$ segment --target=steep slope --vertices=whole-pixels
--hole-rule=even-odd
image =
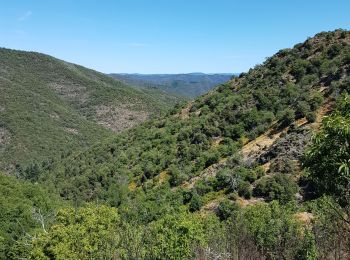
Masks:
[[[233,198],[241,197],[243,203],[253,195],[266,200],[277,199],[283,203],[294,198],[298,190],[296,181],[300,173],[298,169],[298,160],[313,130],[313,123],[332,107],[332,100],[337,99],[340,92],[349,92],[350,58],[350,35],[348,31],[338,30],[334,32],[321,33],[291,49],[282,50],[262,64],[221,86],[181,108],[175,109],[164,118],[151,121],[95,146],[87,151],[71,155],[43,169],[40,177],[41,181],[56,187],[63,197],[82,200],[104,200],[114,205],[126,203],[125,196],[129,193],[154,190],[159,191],[157,201],[161,201],[160,187],[172,186],[173,190],[190,189],[189,193],[184,193],[183,203],[190,203],[189,207],[197,211],[201,206],[198,200],[205,204],[221,196]],[[287,195],[280,197],[278,193],[269,192],[276,187],[281,187],[286,190]]]
[[[114,78],[118,79],[127,84],[137,86],[149,88],[154,88],[159,89],[165,91],[169,93],[174,93],[186,97],[190,98],[194,98],[207,92],[217,85],[227,82],[234,74],[215,74],[193,73],[189,73],[187,74],[109,74]]]
[[[64,150],[79,147],[83,147],[111,135],[110,129],[117,132],[130,128],[171,107],[177,102],[178,98],[153,90],[142,90],[130,87],[103,74],[80,66],[65,62],[43,54],[5,49],[0,49],[0,168],[12,169],[17,163],[26,163],[31,160],[44,158],[58,154]]]

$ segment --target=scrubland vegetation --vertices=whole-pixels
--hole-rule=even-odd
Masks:
[[[18,165],[26,165],[33,161],[56,156],[65,151],[77,148],[84,148],[112,135],[112,130],[118,132],[136,125],[150,118],[158,116],[181,100],[177,97],[165,94],[156,90],[141,90],[124,84],[101,73],[76,65],[59,60],[44,54],[12,50],[1,48],[0,54],[0,169],[11,171]]]
[[[349,168],[350,164],[350,32],[342,30],[331,32],[320,33],[291,49],[281,50],[262,64],[189,103],[177,106],[162,117],[151,120],[122,133],[105,139],[83,151],[66,151],[49,160],[37,161],[28,166],[18,166],[16,173],[21,180],[1,175],[1,222],[0,239],[2,243],[1,258],[34,259],[337,259],[348,259],[350,252]],[[10,184],[14,188],[6,189]]]

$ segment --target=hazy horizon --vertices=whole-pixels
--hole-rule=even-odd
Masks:
[[[300,0],[294,1],[285,1],[281,4],[271,1],[263,1],[253,0],[244,2],[224,0],[214,1],[164,1],[156,0],[151,2],[139,0],[123,1],[71,1],[67,0],[57,1],[40,1],[28,0],[3,3],[0,12],[0,30],[1,34],[0,47],[41,52],[74,63],[106,73],[173,74],[189,73],[199,71],[205,73],[233,73],[244,72],[260,63],[280,49],[293,47],[295,43],[303,41],[321,31],[327,31],[339,28],[350,29],[350,17],[348,13],[350,2],[344,0],[308,2]]]

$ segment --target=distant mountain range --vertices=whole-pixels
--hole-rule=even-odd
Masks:
[[[212,89],[212,88],[229,80],[234,76],[237,76],[238,74],[221,73],[217,73],[207,74],[199,72],[193,72],[195,73],[179,74],[138,74],[114,73],[109,75],[116,79],[117,79],[129,85],[137,86],[141,87],[152,88],[160,89],[167,92],[176,94],[190,98],[194,98],[203,94],[207,92]]]

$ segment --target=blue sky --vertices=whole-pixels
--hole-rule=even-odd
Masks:
[[[350,29],[350,0],[250,0],[244,1],[226,0],[66,0],[10,0],[1,2],[0,15],[0,46],[15,49],[38,51],[106,73],[116,72],[159,73],[203,72],[239,72],[247,70],[282,48],[290,47],[321,31],[333,30],[339,28]]]

